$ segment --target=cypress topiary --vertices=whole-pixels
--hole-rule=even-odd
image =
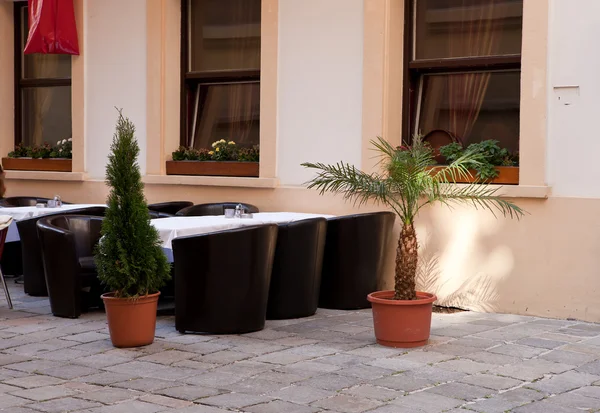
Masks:
[[[137,159],[140,150],[135,135],[135,126],[128,118],[124,118],[120,110],[106,170],[106,180],[111,189],[107,201],[108,208],[102,226],[102,238],[97,248],[95,256],[99,279],[119,298],[131,298],[157,293],[170,277],[170,267],[161,247],[161,243],[158,232],[151,224],[148,208],[143,191],[144,187]]]

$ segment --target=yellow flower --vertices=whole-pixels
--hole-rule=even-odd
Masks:
[[[235,142],[234,141],[230,141],[229,140],[228,145],[235,145]]]
[[[218,146],[215,150],[217,151],[215,152],[219,152],[220,150],[220,149]]]
[[[223,139],[222,139],[218,142],[221,143],[225,143],[227,142]]]
[[[208,151],[209,155],[214,155],[214,151],[209,151],[209,153]]]
[[[214,148],[216,147],[217,143],[218,142],[213,142],[211,146]]]

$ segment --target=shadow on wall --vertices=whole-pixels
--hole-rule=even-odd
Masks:
[[[600,199],[551,198],[545,199],[518,199],[518,204],[530,213],[519,221],[500,217],[496,218],[488,212],[460,206],[450,210],[441,205],[423,209],[416,224],[420,247],[421,269],[417,287],[437,295],[441,305],[458,307],[475,311],[495,312],[600,322],[600,280],[598,276],[600,243],[600,220],[596,219],[600,210]],[[384,274],[379,281],[379,289],[393,289],[394,261],[400,227],[397,221],[389,245]],[[306,193],[303,204],[322,207]],[[338,212],[334,208],[335,198],[327,198],[327,211]],[[371,208],[361,208],[360,212],[365,212]],[[373,212],[384,208],[372,208]]]
[[[500,217],[496,218],[488,212],[464,208],[457,208],[450,211],[442,208],[431,208],[417,226],[418,237],[421,241],[420,250],[420,263],[417,276],[417,285],[420,290],[435,293],[438,298],[438,305],[476,311],[494,312],[499,310],[499,287],[513,272],[515,265],[515,256],[508,246],[498,245],[496,236],[506,224],[506,219]]]

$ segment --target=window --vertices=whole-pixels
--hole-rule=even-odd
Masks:
[[[465,145],[493,138],[512,152],[518,151],[519,138],[521,45],[523,0],[412,0],[409,12],[412,29],[407,40],[409,54],[407,72],[409,89],[406,98],[405,131],[411,136],[418,133],[424,136],[432,132],[442,130],[447,132]]]
[[[183,31],[182,42],[183,57],[182,90],[182,110],[181,145],[196,148],[209,148],[212,142],[222,139],[232,140],[242,147],[250,147],[259,143],[260,101],[261,21],[261,0],[182,0]]]
[[[17,2],[15,7],[15,144],[22,144],[26,146],[40,145],[46,142],[53,145],[64,139],[71,138],[71,55],[51,55],[37,54],[25,55],[23,52],[28,35],[28,12],[27,3]]]

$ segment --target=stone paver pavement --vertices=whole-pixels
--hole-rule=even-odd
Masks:
[[[319,310],[315,316],[304,319],[268,321],[265,330],[249,334],[222,336],[180,334],[175,331],[173,316],[159,316],[154,345],[135,349],[116,349],[110,343],[104,313],[89,312],[76,320],[56,318],[50,314],[47,298],[30,297],[24,294],[21,286],[9,281],[16,310],[9,311],[4,300],[0,299],[0,412],[23,413],[169,413],[220,413],[231,412],[264,413],[370,412],[375,413],[466,413],[470,412],[493,413],[563,413],[600,412],[600,324],[510,315],[464,312],[434,315],[430,345],[419,349],[392,349],[378,346],[374,340],[370,310],[358,311]]]

